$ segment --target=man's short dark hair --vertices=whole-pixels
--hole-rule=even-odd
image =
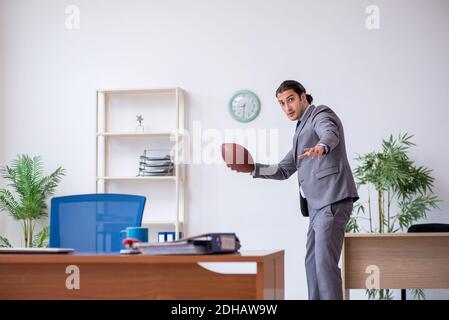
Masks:
[[[286,80],[281,83],[281,84],[276,91],[276,97],[278,96],[277,95],[283,92],[291,89],[295,91],[300,97],[302,93],[306,94],[306,98],[309,104],[313,102],[313,97],[309,94],[307,94],[305,89],[302,84],[297,81],[293,80]]]

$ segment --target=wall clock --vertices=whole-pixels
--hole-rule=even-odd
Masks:
[[[236,120],[240,122],[249,122],[253,120],[257,117],[259,113],[261,108],[259,99],[256,94],[248,90],[242,90],[237,92],[233,95],[229,101],[228,105],[229,111],[232,117]]]

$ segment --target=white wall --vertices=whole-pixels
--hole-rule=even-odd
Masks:
[[[446,87],[449,82],[449,44],[447,40],[449,4],[446,0],[418,1],[361,1],[357,0],[335,1],[238,1],[174,0],[164,1],[0,0],[0,41],[1,165],[7,163],[19,153],[41,154],[49,171],[60,165],[67,169],[67,175],[58,190],[59,194],[95,192],[95,90],[104,87],[146,87],[181,86],[188,92],[189,127],[194,120],[201,120],[203,128],[278,128],[280,137],[280,156],[287,152],[295,125],[285,118],[274,98],[274,91],[283,79],[297,79],[315,96],[315,102],[330,105],[344,121],[349,157],[378,148],[382,137],[407,131],[414,134],[417,147],[411,151],[416,162],[434,169],[436,194],[442,199],[441,208],[429,214],[429,221],[449,222],[449,177],[447,167],[448,150],[445,144],[449,131],[447,124],[449,92]],[[194,165],[189,167],[189,234],[223,230],[235,231],[240,237],[245,249],[286,249],[286,298],[305,299],[307,295],[303,263],[305,252],[305,237],[308,221],[299,215],[295,176],[285,182],[254,180],[247,175],[233,173],[222,165]],[[253,90],[260,96],[263,107],[258,119],[246,125],[237,123],[228,115],[227,102],[234,91],[243,88]],[[381,30],[370,31],[365,28],[365,7],[371,4],[379,5],[381,12]],[[70,4],[77,4],[81,11],[81,30],[66,30],[64,8]],[[19,241],[18,227],[3,215],[0,219],[0,233]],[[430,296],[448,298],[448,294],[431,292]]]

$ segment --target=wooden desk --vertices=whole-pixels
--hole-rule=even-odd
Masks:
[[[397,233],[395,234],[346,234],[344,243],[343,256],[343,285],[345,292],[345,298],[349,298],[349,289],[366,289],[366,279],[370,274],[366,272],[368,266],[377,266],[379,271],[380,287],[386,289],[429,288],[449,288],[449,233]]]
[[[249,251],[236,254],[184,256],[157,256],[83,255],[20,255],[4,254],[0,255],[0,299],[284,299],[284,251]],[[197,264],[203,262],[254,262],[258,268],[255,274],[224,274],[208,270]],[[71,275],[66,273],[66,267],[74,264],[79,267],[80,289],[69,290],[66,286],[66,280]]]

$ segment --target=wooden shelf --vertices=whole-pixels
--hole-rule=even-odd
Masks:
[[[148,225],[176,225],[178,223],[183,223],[181,222],[177,222],[174,220],[149,220],[147,221],[143,220],[142,223],[143,226]]]
[[[106,94],[142,94],[148,93],[146,94],[155,93],[163,93],[174,94],[181,88],[139,88],[127,89],[123,89],[117,88],[119,89],[104,89],[98,90],[98,92]]]
[[[124,177],[110,176],[106,176],[104,177],[97,177],[97,181],[100,180],[132,180],[137,181],[142,180],[176,180],[176,176],[154,176],[134,177]]]
[[[138,132],[132,133],[133,132],[128,133],[122,132],[124,133],[114,132],[103,132],[101,133],[97,133],[97,137],[103,137],[101,136],[108,137],[142,137],[161,136],[170,136],[173,134],[169,132],[150,132],[136,133]]]
[[[179,152],[182,148],[185,126],[184,90],[175,86],[170,88],[137,88],[125,89],[121,88],[97,90],[96,117],[96,171],[95,175],[96,193],[107,193],[117,189],[121,192],[149,194],[152,188],[163,187],[160,183],[153,184],[149,181],[169,181],[162,190],[158,201],[165,201],[168,206],[175,206],[176,216],[169,215],[153,220],[147,209],[144,213],[143,223],[149,225],[170,225],[175,227],[175,239],[179,239],[180,235],[184,233],[185,220],[185,165],[179,161]],[[147,146],[143,144],[154,144],[155,148],[161,148],[174,149],[174,175],[166,176],[135,176],[133,171],[123,172],[116,164],[129,168],[136,154],[137,146],[141,146],[143,151]],[[154,123],[149,122],[151,130],[143,132],[134,132],[135,126],[128,122],[121,126],[121,113],[131,115],[133,109],[138,110],[136,114],[143,113],[146,118],[153,119]],[[145,112],[151,113],[153,106],[157,107],[154,111],[158,118],[146,117]],[[134,150],[131,155],[127,146]],[[158,206],[153,203],[152,211]],[[118,161],[125,158],[125,163]],[[175,199],[170,196],[171,192]]]

